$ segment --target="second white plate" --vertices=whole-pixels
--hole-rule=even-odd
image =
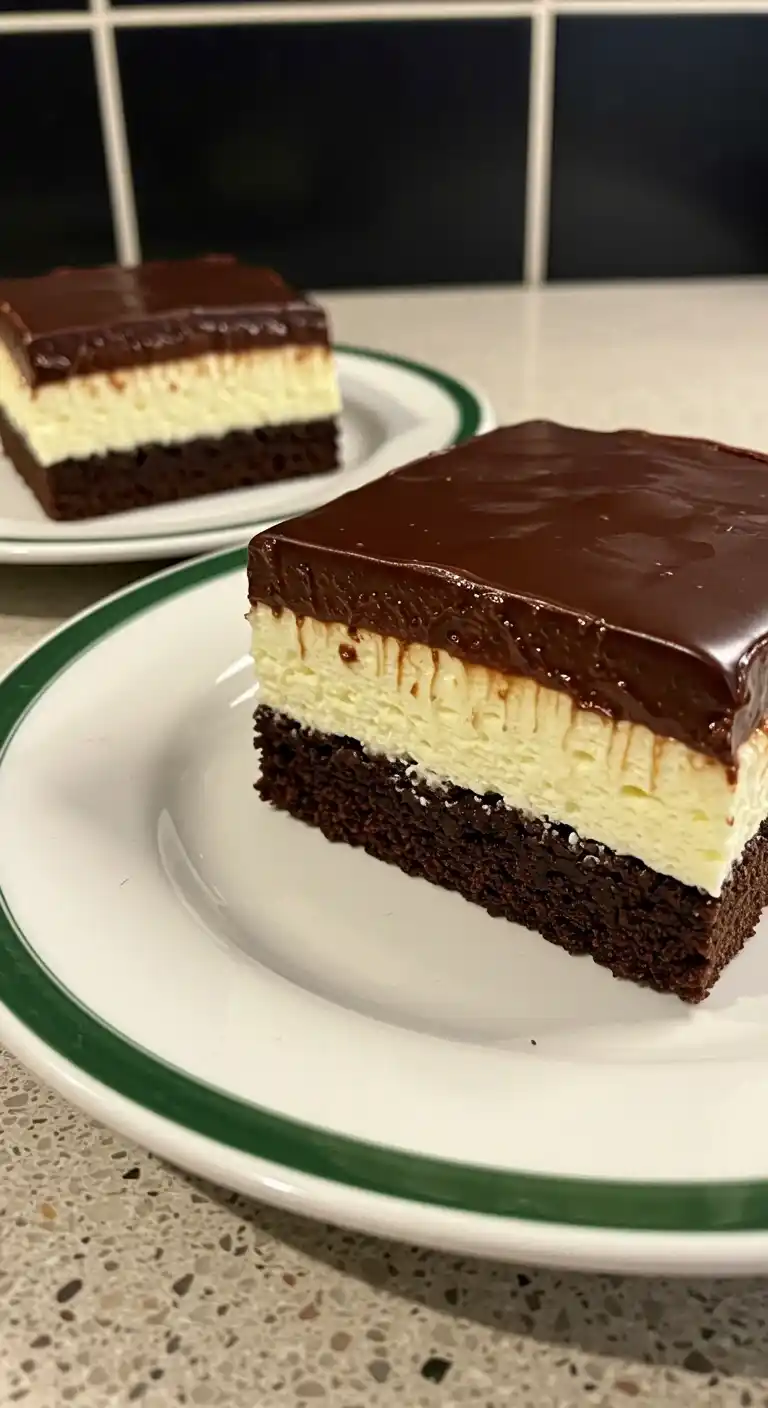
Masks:
[[[49,520],[9,463],[0,456],[0,562],[47,563],[78,563],[180,557],[246,542],[255,524],[300,513],[407,462],[493,427],[493,419],[486,400],[465,384],[432,367],[382,353],[354,348],[337,348],[337,362],[343,400],[342,425],[342,469],[332,474],[212,495],[76,523],[59,523]]]

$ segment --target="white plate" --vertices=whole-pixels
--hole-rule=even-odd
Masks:
[[[446,447],[494,424],[487,402],[465,384],[433,368],[386,354],[355,348],[337,348],[337,363],[343,400],[342,425],[342,469],[331,474],[197,498],[76,523],[59,524],[49,519],[8,462],[0,454],[0,562],[49,563],[78,563],[183,556],[246,542],[256,524],[302,512],[380,475],[416,457]]]
[[[606,971],[356,851],[339,846],[257,801],[250,735],[254,693],[248,656],[242,551],[186,564],[110,599],[54,635],[0,684],[0,994],[0,1038],[38,1074],[88,1111],[181,1166],[297,1211],[404,1239],[502,1257],[626,1271],[743,1272],[768,1269],[768,937],[765,925],[698,1010],[615,980]]]

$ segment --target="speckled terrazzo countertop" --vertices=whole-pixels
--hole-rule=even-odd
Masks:
[[[49,1408],[71,1402],[89,1408],[140,1402],[150,1408],[179,1404],[256,1408],[332,1403],[335,1408],[478,1404],[481,1408],[571,1408],[575,1405],[705,1404],[720,1408],[768,1406],[768,1282],[682,1282],[589,1277],[478,1263],[374,1241],[276,1213],[177,1173],[85,1119],[27,1077],[11,1057],[0,1053],[0,1403]],[[750,347],[765,338],[768,286],[751,284],[714,287],[551,290],[537,297],[519,291],[338,298],[330,300],[338,337],[439,363],[487,389],[502,420],[550,409],[578,421],[579,398],[596,368],[589,350],[620,327],[627,341],[616,352],[637,364],[634,422],[655,428],[717,434],[718,405],[750,378]],[[62,620],[142,573],[142,567],[107,566],[69,569],[0,568],[0,670]],[[611,424],[610,388],[606,388],[605,424]],[[749,440],[749,413],[745,410],[742,440]],[[668,366],[675,366],[676,386],[670,391]]]

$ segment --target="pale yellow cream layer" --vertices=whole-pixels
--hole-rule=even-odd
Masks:
[[[253,649],[262,703],[317,731],[356,737],[370,752],[413,761],[420,776],[436,787],[449,782],[477,793],[498,792],[510,807],[572,827],[580,837],[602,843],[618,854],[635,856],[654,869],[716,895],[768,812],[768,739],[758,730],[740,750],[736,782],[720,763],[636,724],[614,721],[600,713],[575,706],[567,695],[522,679],[464,663],[445,653],[364,632],[354,641],[344,626],[327,624],[258,606],[252,611]]]
[[[340,411],[340,398],[332,353],[325,347],[282,347],[235,353],[219,353],[117,371],[76,376],[33,389],[25,380],[5,346],[0,343],[0,406],[44,467],[68,458],[85,458],[149,444],[174,444],[202,437],[220,438],[233,431],[334,417]]]

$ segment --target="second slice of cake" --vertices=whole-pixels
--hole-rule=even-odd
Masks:
[[[325,312],[270,270],[250,267],[224,255],[124,268],[65,269],[40,277],[0,281],[0,440],[7,456],[52,519],[78,519],[331,470],[337,466],[339,393]]]
[[[711,444],[625,432],[604,434],[533,422],[500,430],[415,464],[253,540],[248,561],[254,652],[260,685],[261,797],[342,840],[447,888],[629,978],[698,1002],[751,933],[768,898],[768,464],[763,457]]]

